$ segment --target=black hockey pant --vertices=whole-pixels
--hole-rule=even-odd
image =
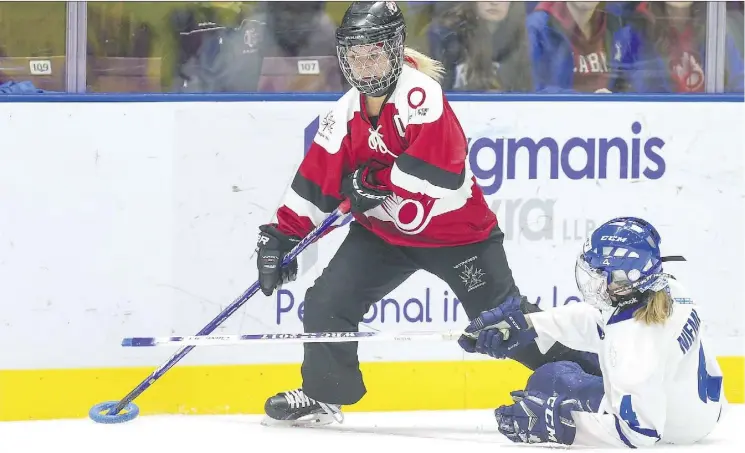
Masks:
[[[498,306],[510,295],[519,294],[506,258],[503,246],[503,234],[497,226],[488,239],[479,243],[463,246],[434,248],[400,247],[390,245],[357,223],[352,221],[348,235],[322,274],[308,290],[305,297],[303,324],[305,332],[358,331],[359,324],[373,303],[380,300],[420,269],[430,272],[448,284],[459,300],[470,320],[482,312]],[[339,343],[304,343],[304,358],[302,366],[303,390],[310,397],[325,403],[347,405],[357,403],[366,392],[359,366],[357,342]],[[532,370],[546,363],[561,360],[573,361],[581,364],[587,372],[600,374],[594,363],[588,363],[588,354],[571,350],[557,342],[544,356],[534,343],[524,349],[516,360]],[[525,303],[522,310],[530,312],[539,310],[534,304]],[[468,279],[468,269],[475,272]]]

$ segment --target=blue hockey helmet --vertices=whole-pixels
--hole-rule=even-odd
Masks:
[[[657,230],[647,221],[634,217],[619,217],[610,220],[599,227],[585,241],[582,252],[577,259],[575,270],[576,281],[585,301],[601,309],[608,309],[646,302],[649,298],[643,293],[660,291],[668,286],[668,275],[663,272],[662,265],[663,261],[685,260],[681,257],[662,257],[660,249],[661,238]]]

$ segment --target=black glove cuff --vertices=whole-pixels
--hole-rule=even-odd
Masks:
[[[275,224],[268,224],[266,225],[261,225],[259,228],[261,232],[258,239],[257,247],[269,250],[278,250],[284,253],[288,252],[294,248],[301,240],[295,236],[286,235],[279,230]]]

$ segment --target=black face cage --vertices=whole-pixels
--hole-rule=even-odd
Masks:
[[[363,94],[370,96],[377,97],[385,95],[398,79],[402,70],[404,58],[403,34],[397,34],[393,37],[372,43],[366,44],[346,45],[341,43],[337,44],[337,54],[342,72],[348,82]]]

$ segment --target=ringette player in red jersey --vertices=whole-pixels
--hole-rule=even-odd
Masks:
[[[502,303],[508,296],[519,295],[503,249],[503,233],[466,163],[467,139],[439,84],[440,64],[404,46],[405,26],[403,15],[394,2],[355,2],[347,9],[337,33],[337,51],[341,70],[352,87],[321,119],[319,129],[278,212],[278,223],[260,226],[257,263],[262,291],[268,296],[284,282],[295,280],[297,262],[281,270],[279,264],[287,252],[346,198],[350,199],[355,221],[350,224],[348,235],[325,270],[306,294],[303,323],[305,332],[355,331],[370,306],[396,288],[417,270],[425,270],[441,278],[454,291],[470,320]],[[366,392],[359,366],[356,343],[305,343],[301,387],[269,397],[264,408],[271,420],[324,423],[342,419],[341,406],[357,403]],[[535,346],[524,349],[516,359],[531,369],[555,360],[569,360],[582,364],[588,372],[597,372],[597,363],[584,354],[558,344],[544,355]],[[468,352],[477,352],[475,341],[464,337],[458,341]],[[539,310],[525,300],[522,305],[526,312]]]

